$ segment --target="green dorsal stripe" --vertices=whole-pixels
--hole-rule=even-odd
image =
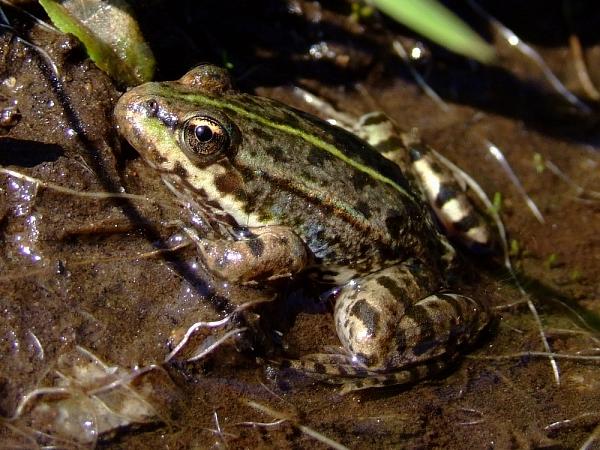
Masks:
[[[317,147],[327,152],[358,170],[369,175],[371,177],[392,187],[403,195],[413,200],[413,196],[399,185],[372,168],[358,162],[347,156],[335,146],[327,142],[323,141],[317,137],[300,129],[281,123],[271,121],[264,117],[233,104],[197,94],[179,94],[171,93],[172,96],[178,96],[189,102],[199,102],[204,104],[222,109],[228,109],[242,116],[269,127],[300,138]]]

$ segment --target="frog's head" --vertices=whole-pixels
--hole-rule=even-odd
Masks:
[[[172,82],[156,82],[143,84],[130,90],[119,99],[115,109],[115,117],[119,131],[150,165],[163,173],[172,172],[181,174],[182,169],[190,169],[192,165],[198,167],[205,167],[224,157],[233,151],[239,139],[239,130],[220,109],[204,101],[223,94],[231,89],[231,79],[224,69],[209,65],[201,65],[188,72],[179,80]]]
[[[184,189],[183,195],[201,196],[215,208],[227,213],[239,223],[249,224],[249,208],[247,186],[233,163],[241,148],[242,134],[238,126],[239,120],[225,106],[229,97],[237,95],[231,86],[231,81],[225,69],[203,64],[193,69],[177,81],[147,83],[131,89],[120,98],[115,109],[115,118],[119,131],[140,154],[149,165],[158,171],[165,180]]]

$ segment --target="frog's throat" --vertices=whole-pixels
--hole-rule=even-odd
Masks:
[[[347,156],[335,146],[322,140],[316,136],[299,129],[286,124],[273,121],[231,103],[214,98],[203,96],[199,94],[185,94],[173,92],[169,94],[187,102],[194,103],[199,103],[221,109],[233,111],[241,116],[271,128],[302,139],[314,146],[325,151],[359,171],[363,172],[372,178],[378,181],[389,185],[411,201],[416,202],[414,196],[397,183],[383,175],[374,169],[358,162]]]

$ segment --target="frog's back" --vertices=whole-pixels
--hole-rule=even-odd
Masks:
[[[243,177],[248,200],[248,212],[257,214],[264,219],[294,227],[318,257],[338,263],[363,259],[375,262],[420,255],[429,251],[434,244],[428,236],[437,235],[424,205],[411,189],[400,168],[382,156],[365,142],[347,131],[269,99],[238,93],[227,96],[222,108],[240,130],[241,141],[231,160]],[[272,189],[263,189],[266,182]]]

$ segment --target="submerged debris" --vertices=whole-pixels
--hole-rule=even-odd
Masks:
[[[129,369],[112,365],[108,365],[88,350],[78,346],[73,352],[62,354],[48,379],[51,385],[34,389],[24,395],[12,418],[5,420],[5,425],[14,431],[19,431],[42,445],[55,445],[66,442],[76,445],[94,444],[99,440],[104,439],[125,428],[137,425],[153,423],[169,423],[171,403],[175,397],[174,386],[165,371],[156,366]]]

